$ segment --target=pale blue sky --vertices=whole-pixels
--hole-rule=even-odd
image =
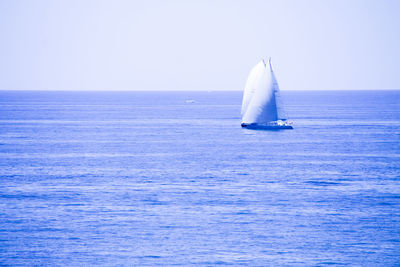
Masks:
[[[44,90],[242,90],[250,70],[261,58],[272,57],[276,74],[282,90],[377,89],[400,89],[400,0],[335,0],[217,1],[191,1],[71,0],[0,0],[0,90]]]

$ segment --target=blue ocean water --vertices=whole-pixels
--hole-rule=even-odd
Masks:
[[[282,131],[259,131],[240,129],[241,92],[20,92],[0,91],[0,265],[45,266],[131,266],[174,265],[313,266],[336,265],[395,266],[400,264],[400,91],[282,91],[283,99],[295,129]]]

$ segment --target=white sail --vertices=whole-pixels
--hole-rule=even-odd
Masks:
[[[277,85],[275,77],[272,70],[270,62],[267,66],[264,61],[259,62],[250,74],[245,89],[242,110],[242,123],[249,124],[255,123],[260,124],[264,124],[278,120],[278,111],[276,103],[275,91],[280,89],[273,85]],[[248,88],[247,85],[251,85]],[[253,71],[255,72],[253,76]]]
[[[241,114],[243,117],[245,113],[256,89],[259,81],[261,78],[265,67],[263,62],[261,60],[257,65],[253,67],[248,77],[245,87],[243,95],[242,106],[241,110]]]
[[[278,83],[271,64],[271,59],[269,59],[269,65],[272,78],[273,88],[273,89],[275,93],[275,97],[277,110],[278,120],[286,120],[287,116],[285,110],[284,110],[281,96]]]

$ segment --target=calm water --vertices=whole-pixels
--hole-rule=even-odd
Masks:
[[[329,265],[400,266],[400,91],[296,92],[283,92],[283,99],[295,129],[283,131],[256,131],[240,129],[241,92],[3,92],[0,96],[0,265],[55,265],[78,266],[96,265],[111,266],[182,265],[319,266]],[[185,103],[193,98],[194,103]]]

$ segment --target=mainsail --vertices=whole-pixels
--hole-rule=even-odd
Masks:
[[[241,112],[242,116],[242,123],[249,124],[268,124],[268,123],[280,120],[285,120],[286,117],[282,108],[278,84],[271,65],[271,59],[269,59],[268,65],[263,61],[259,62],[252,70],[249,75],[245,88],[243,97],[242,110]]]
[[[271,58],[269,58],[269,62],[270,72],[272,77],[273,89],[275,93],[275,98],[277,110],[278,118],[278,120],[285,120],[287,119],[287,115],[284,109],[280,92],[278,83],[271,64]]]

